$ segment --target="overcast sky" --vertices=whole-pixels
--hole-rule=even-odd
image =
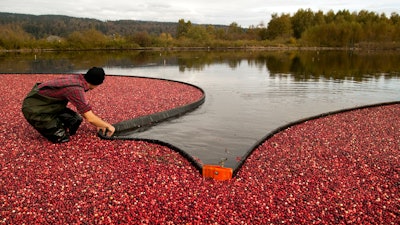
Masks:
[[[5,12],[31,14],[38,15],[49,14],[98,19],[103,21],[108,20],[118,20],[125,19],[151,21],[172,22],[178,22],[179,19],[189,20],[193,23],[202,24],[213,24],[228,25],[235,22],[242,27],[246,28],[251,25],[259,25],[261,22],[267,25],[272,13],[290,13],[291,15],[299,9],[310,9],[315,12],[319,10],[326,12],[330,10],[336,11],[345,9],[351,12],[363,10],[366,10],[378,13],[385,13],[388,17],[393,12],[400,14],[400,0],[378,0],[374,1],[360,0],[252,0],[141,0],[80,0],[76,1],[68,0],[0,0],[0,11]]]

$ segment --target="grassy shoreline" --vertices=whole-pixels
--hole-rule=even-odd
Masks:
[[[19,53],[36,52],[62,52],[85,51],[232,51],[230,50],[237,51],[235,50],[242,51],[328,51],[332,50],[337,51],[396,51],[400,50],[400,46],[384,47],[373,46],[367,47],[332,47],[310,46],[283,46],[252,46],[230,47],[147,47],[125,48],[99,48],[77,49],[54,49],[46,48],[24,49],[0,49],[0,52],[6,53],[11,52]]]

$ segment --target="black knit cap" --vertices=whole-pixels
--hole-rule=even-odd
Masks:
[[[103,69],[104,68],[96,67],[92,67],[92,68],[88,70],[86,74],[84,76],[85,80],[89,83],[93,85],[98,85],[102,84],[105,78],[105,73]]]

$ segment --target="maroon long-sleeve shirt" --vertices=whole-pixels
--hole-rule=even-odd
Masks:
[[[85,92],[89,90],[89,86],[85,79],[83,75],[71,75],[59,78],[42,83],[38,86],[39,90],[39,94],[46,96],[51,97],[62,100],[67,100],[73,105],[74,105],[79,113],[82,114],[91,110],[93,110],[85,97]]]

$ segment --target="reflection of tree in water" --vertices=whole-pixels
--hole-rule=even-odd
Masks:
[[[192,70],[202,70],[210,64],[228,64],[230,68],[235,69],[245,62],[252,66],[269,71],[271,76],[277,76],[281,74],[292,74],[296,80],[304,80],[324,78],[331,79],[346,79],[361,80],[363,76],[387,74],[386,76],[398,76],[400,72],[400,53],[394,52],[363,52],[341,51],[235,51],[231,50],[217,51],[133,51],[122,50],[120,51],[77,51],[26,53],[0,53],[0,73],[61,73],[76,70],[85,70],[94,65],[113,67],[130,68],[148,66],[165,66],[172,65],[179,66],[179,71]]]
[[[267,66],[272,75],[277,75],[283,73],[288,73],[293,75],[296,79],[300,80],[317,79],[322,77],[329,79],[346,79],[350,78],[354,80],[361,80],[365,75],[380,76],[383,74],[387,74],[387,76],[398,76],[400,72],[400,67],[398,63],[400,59],[400,54],[396,53],[382,53],[366,54],[343,51],[308,51],[304,52],[299,52],[286,60],[268,60]]]

